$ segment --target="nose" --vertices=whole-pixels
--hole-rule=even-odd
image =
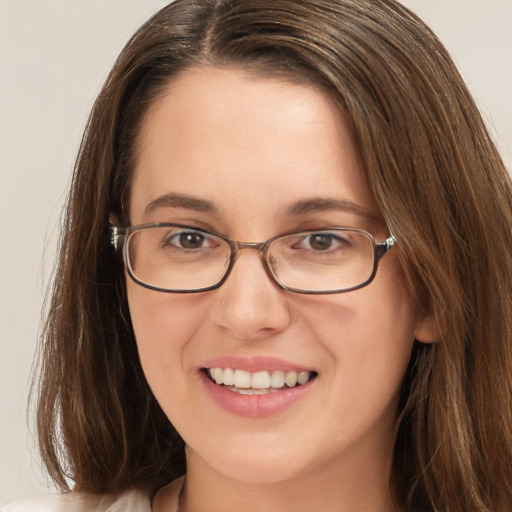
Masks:
[[[287,297],[288,293],[278,287],[266,272],[259,255],[256,251],[249,250],[240,252],[232,270],[229,276],[222,286],[214,292],[217,296],[212,306],[211,317],[214,323],[223,329],[229,331],[230,335],[241,340],[255,340],[271,336],[286,329],[291,321],[291,313]]]

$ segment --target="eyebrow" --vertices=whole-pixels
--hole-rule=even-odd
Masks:
[[[145,211],[145,215],[159,208],[164,207],[181,208],[205,213],[216,214],[218,213],[218,209],[212,202],[183,194],[170,193],[161,196],[147,204]]]
[[[351,213],[370,220],[375,221],[379,219],[379,215],[353,202],[345,200],[332,198],[320,198],[308,199],[296,202],[288,206],[284,213],[288,215],[297,216],[326,211],[338,211]],[[161,196],[149,203],[145,209],[145,215],[161,207],[180,208],[210,214],[217,214],[220,212],[213,202],[184,194],[170,193]]]
[[[367,209],[353,202],[345,200],[332,198],[313,198],[293,203],[287,208],[286,213],[290,215],[302,215],[326,211],[340,211],[355,214],[373,221],[379,220],[380,216],[375,212]]]

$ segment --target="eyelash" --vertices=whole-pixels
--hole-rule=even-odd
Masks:
[[[297,245],[301,244],[305,241],[309,247],[305,249],[314,252],[322,253],[322,252],[326,253],[333,252],[341,246],[349,246],[351,245],[350,241],[346,238],[341,237],[337,235],[327,232],[317,231],[319,232],[313,232],[302,238]],[[326,239],[328,239],[329,245],[325,250],[321,248],[316,248],[312,247],[312,240],[316,237],[323,237]],[[334,248],[331,245],[336,244]]]
[[[185,250],[195,250],[195,248],[185,247],[184,244],[184,240],[182,240],[182,237],[188,237],[193,236],[201,239],[201,246],[196,248],[204,248],[206,247],[202,244],[212,238],[207,235],[208,234],[191,229],[187,230],[180,230],[172,233],[164,238],[162,245],[165,247],[172,246]],[[175,243],[176,240],[180,243]]]

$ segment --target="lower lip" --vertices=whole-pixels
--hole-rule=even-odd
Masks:
[[[296,387],[260,395],[246,395],[231,391],[223,386],[217,384],[208,378],[204,372],[201,372],[201,378],[209,394],[218,405],[225,410],[235,415],[254,418],[267,417],[276,414],[285,410],[292,406],[308,393],[316,378],[311,380],[304,384]]]

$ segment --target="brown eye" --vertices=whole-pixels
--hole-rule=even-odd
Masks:
[[[312,250],[319,251],[325,251],[331,248],[333,244],[333,236],[325,234],[314,234],[309,237],[309,246]]]
[[[205,239],[204,235],[197,232],[185,232],[178,235],[179,246],[186,249],[195,249],[200,248],[203,246]]]
[[[300,249],[311,255],[315,254],[322,255],[333,255],[342,252],[352,246],[351,241],[338,233],[326,231],[324,232],[320,231],[318,232],[311,232],[302,236],[298,241],[293,244],[293,249]]]
[[[213,237],[199,231],[187,230],[173,230],[164,236],[161,243],[162,248],[172,248],[187,251],[193,251],[215,247],[214,239]]]

